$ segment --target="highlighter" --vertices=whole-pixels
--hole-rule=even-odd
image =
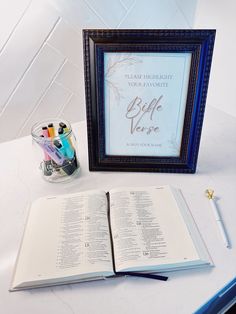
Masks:
[[[63,127],[64,133],[69,133],[69,130],[67,126],[64,122],[60,122],[59,125],[62,129]],[[70,136],[68,136],[68,140],[72,148],[73,148],[73,146]]]
[[[38,142],[39,146],[47,153],[56,164],[62,166],[67,160],[67,158],[62,155],[60,151],[49,142],[47,140],[43,140],[40,142]]]
[[[48,128],[45,126],[43,126],[42,129],[42,133],[44,138],[48,138],[49,136]],[[51,160],[51,159],[47,153],[45,153],[45,160]]]
[[[62,129],[63,128],[65,133],[70,131],[69,130],[67,127],[67,126],[64,122],[60,122],[59,125]]]
[[[61,141],[66,153],[66,155],[69,159],[73,159],[74,157],[74,151],[71,146],[66,135],[64,134],[64,130],[61,126],[58,130],[58,133]]]
[[[78,169],[78,163],[76,155],[76,151],[74,147],[70,136],[68,136],[68,140],[71,146],[71,147],[74,151],[74,158],[75,156],[74,161],[76,166]],[[67,126],[64,122],[60,122],[59,125],[62,129],[63,127],[64,133],[69,133],[69,130]]]
[[[49,176],[52,175],[52,168],[51,159],[44,149],[43,148],[44,155],[44,159],[43,166],[44,164],[43,171],[45,176]],[[45,136],[41,135],[42,138],[45,138],[43,137]]]
[[[62,155],[66,156],[66,152],[64,148],[61,143],[57,140],[54,140],[53,143],[55,147],[56,145],[56,148],[60,151]]]
[[[67,159],[67,163],[65,163],[62,165],[62,169],[66,172],[66,174],[70,175],[74,173],[74,172],[78,167],[76,157],[72,159],[71,160]],[[64,148],[61,143],[57,140],[54,140],[53,144],[55,145],[55,146],[60,152],[62,154],[65,156],[66,156],[66,152]]]
[[[52,140],[55,136],[55,131],[53,123],[49,123],[51,124],[48,124],[48,130],[49,136]]]

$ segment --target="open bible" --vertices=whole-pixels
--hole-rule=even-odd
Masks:
[[[22,289],[101,279],[128,272],[151,273],[156,273],[179,269],[197,267],[212,264],[197,228],[180,191],[169,186],[152,187],[128,188],[113,189],[108,192],[98,190],[94,190],[72,194],[45,197],[34,201],[31,207],[17,259],[10,291]]]

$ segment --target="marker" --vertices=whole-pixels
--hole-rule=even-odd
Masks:
[[[53,147],[51,143],[50,143],[46,140],[47,141],[38,142],[38,143],[43,149],[51,158],[55,163],[61,166],[67,161],[66,157],[63,156],[59,150],[55,147]]]
[[[43,148],[44,156],[44,163],[43,161],[44,166],[43,171],[45,176],[49,176],[52,175],[52,169],[51,160],[49,156]],[[42,138],[45,138],[43,137],[45,136],[41,135]]]
[[[59,125],[62,129],[63,127],[64,133],[69,133],[69,130],[67,126],[64,122],[60,122]],[[74,148],[73,145],[72,141],[70,137],[71,136],[68,136],[68,140],[72,148]]]
[[[74,172],[78,167],[76,157],[74,156],[71,160],[67,159],[67,163],[64,163],[61,168],[66,172],[66,174],[70,175],[74,173]],[[59,150],[62,155],[66,156],[66,151],[65,149],[58,140],[54,140],[53,144],[54,144],[57,149]]]
[[[68,140],[70,144],[72,149],[74,150],[75,162],[76,167],[78,168],[78,163],[76,155],[76,150],[74,148],[71,138],[71,136],[68,136]],[[59,126],[63,128],[64,132],[65,133],[69,133],[69,130],[67,126],[64,122],[60,122],[59,125]]]
[[[48,130],[49,136],[52,140],[55,136],[55,131],[53,123],[49,123],[51,124],[48,124]]]
[[[66,135],[64,134],[64,130],[61,126],[58,130],[58,133],[63,146],[64,146],[65,152],[66,152],[66,156],[70,159],[73,159],[74,157],[74,151],[71,146]]]
[[[48,128],[45,126],[43,127],[42,128],[43,137],[45,138],[48,138],[49,136]],[[45,153],[45,159],[46,161],[51,159],[47,153]]]
[[[46,138],[49,137],[49,134],[47,126],[43,126],[42,129],[43,136]]]
[[[61,143],[57,140],[54,140],[53,143],[63,156],[66,156],[66,152],[64,148]]]
[[[60,151],[50,143],[47,141],[41,141],[43,142],[38,142],[38,143],[49,155],[56,164],[57,165],[68,175],[70,175],[74,172],[76,168],[74,165],[74,161],[72,162],[62,155]],[[59,170],[57,167],[56,170]]]
[[[69,130],[67,126],[64,122],[60,122],[59,125],[60,127],[64,129],[65,133],[68,132],[69,132]]]

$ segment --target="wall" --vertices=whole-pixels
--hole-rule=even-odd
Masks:
[[[85,116],[85,108],[83,74],[82,42],[81,33],[81,28],[192,28],[195,14],[196,0],[101,0],[6,0],[0,0],[0,109],[0,142],[9,140],[29,134],[32,124],[46,117],[63,117],[72,122],[83,120]]]
[[[195,19],[195,28],[215,28],[217,31],[212,66],[208,94],[207,103],[236,117],[236,89],[234,85],[235,81],[236,65],[236,37],[235,33],[236,27],[236,0],[230,0],[226,1],[218,0],[198,0]]]

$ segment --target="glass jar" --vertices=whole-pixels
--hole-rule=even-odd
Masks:
[[[37,162],[42,176],[46,181],[53,182],[62,182],[69,181],[77,176],[80,167],[78,158],[77,145],[76,139],[69,122],[65,120],[52,118],[54,119],[49,119],[36,123],[31,130],[32,140]]]

